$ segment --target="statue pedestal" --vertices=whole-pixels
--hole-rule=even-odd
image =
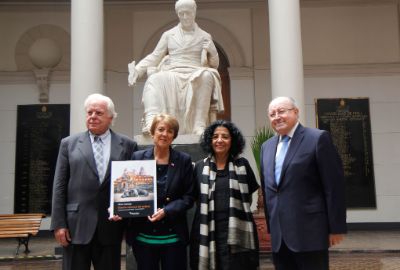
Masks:
[[[173,141],[173,145],[189,145],[198,144],[200,139],[200,135],[190,134],[181,134],[183,135],[178,135],[176,139]],[[133,137],[135,138],[134,139],[138,144],[140,146],[144,146],[153,145],[153,139],[151,136],[145,135],[137,135]]]
[[[254,220],[256,224],[259,241],[259,245],[260,253],[264,253],[272,251],[271,250],[270,235],[268,232],[266,224],[265,215],[263,211],[263,209],[258,209],[259,213],[255,214],[253,214]]]
[[[256,224],[259,242],[259,246],[260,252],[261,253],[271,252],[271,244],[270,235],[267,228],[265,215],[264,206],[264,202],[261,187],[260,187],[258,191],[257,211],[259,212],[253,214],[254,220]]]
[[[199,135],[180,135],[173,141],[172,148],[180,152],[184,152],[190,155],[193,162],[195,162],[206,157],[206,155],[201,148],[199,144]],[[132,252],[131,246],[126,245],[126,270],[137,270],[136,260]],[[133,138],[138,144],[138,149],[144,149],[152,145],[153,145],[153,139],[149,136],[138,135]],[[194,216],[195,211],[195,207],[193,207],[187,211],[187,218],[189,227],[191,227]]]

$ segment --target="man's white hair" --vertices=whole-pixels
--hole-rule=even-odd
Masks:
[[[107,111],[109,116],[112,116],[112,123],[113,125],[115,118],[116,120],[117,115],[113,101],[108,97],[104,95],[96,93],[94,94],[92,94],[87,97],[84,102],[84,108],[86,112],[89,106],[90,105],[97,102],[105,102],[107,105]]]
[[[273,102],[274,103],[279,100],[284,100],[289,101],[294,108],[298,108],[297,104],[294,98],[287,96],[279,96],[281,97],[277,97],[272,100],[271,101],[269,104],[270,106]]]

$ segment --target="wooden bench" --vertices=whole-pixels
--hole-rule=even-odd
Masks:
[[[24,253],[26,254],[30,252],[28,245],[31,236],[37,235],[39,230],[42,219],[46,215],[39,213],[35,213],[31,214],[4,214],[0,215],[0,238],[17,238],[18,244],[15,255],[19,255],[19,249],[22,243],[25,247]]]

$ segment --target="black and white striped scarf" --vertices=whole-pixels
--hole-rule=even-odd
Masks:
[[[240,158],[229,162],[229,217],[228,240],[228,244],[232,253],[254,250],[256,250],[256,242],[254,237],[255,233],[252,221],[252,214],[250,209],[251,201],[251,195],[248,188],[246,166],[240,161],[244,160]],[[211,270],[216,269],[216,254],[215,231],[214,200],[215,182],[217,169],[214,157],[208,157],[204,159],[204,164],[200,186],[200,235],[199,258],[199,270]]]

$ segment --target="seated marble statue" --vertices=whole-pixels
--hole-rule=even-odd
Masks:
[[[154,51],[143,59],[136,65],[134,61],[128,65],[129,73],[128,79],[129,85],[133,86],[138,78],[147,73],[148,77],[144,86],[142,101],[144,105],[144,112],[142,120],[142,134],[149,134],[150,127],[154,116],[160,113],[165,113],[173,115],[177,118],[181,127],[179,134],[194,134],[201,135],[208,123],[216,119],[210,119],[210,115],[215,115],[224,110],[221,89],[221,81],[217,70],[219,62],[217,50],[210,34],[202,30],[195,22],[196,4],[195,0],[178,0],[175,5],[175,10],[179,18],[180,24],[163,33]]]

